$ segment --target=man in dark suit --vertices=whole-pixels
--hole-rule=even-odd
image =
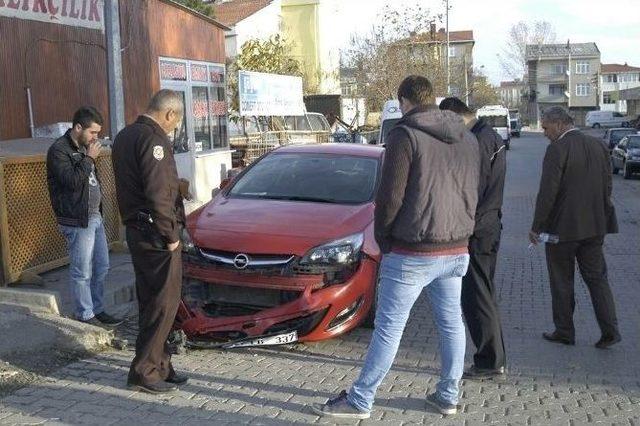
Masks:
[[[575,335],[573,315],[575,305],[574,294],[574,272],[576,259],[581,274],[588,288],[602,335],[595,347],[606,348],[621,340],[618,327],[613,296],[608,282],[606,264],[602,248],[605,234],[618,232],[614,207],[611,201],[612,175],[608,150],[599,140],[574,129],[572,117],[562,107],[551,107],[543,113],[542,124],[545,135],[551,142],[545,153],[542,174],[533,223],[528,237],[533,244],[540,243],[540,233],[556,234],[560,240],[555,244],[547,243],[545,249],[551,289],[553,318],[556,329],[550,333],[543,333],[543,337],[549,341],[571,345],[575,344]]]

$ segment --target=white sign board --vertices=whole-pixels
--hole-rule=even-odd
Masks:
[[[58,24],[95,29],[103,31],[104,27],[104,0],[0,0],[0,16]]]
[[[240,116],[273,116],[304,115],[303,88],[301,77],[290,76],[244,71],[239,71],[238,83]]]

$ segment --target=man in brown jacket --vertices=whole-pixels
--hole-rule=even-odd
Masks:
[[[172,327],[179,304],[182,280],[181,252],[179,248],[181,230],[184,223],[184,210],[172,145],[167,135],[174,130],[182,119],[184,107],[180,93],[169,90],[161,90],[153,96],[146,112],[132,124],[126,127],[116,136],[112,149],[112,159],[120,214],[126,227],[127,244],[131,253],[136,279],[136,288],[139,310],[139,331],[136,343],[136,355],[131,365],[127,382],[129,386],[151,393],[163,393],[176,390],[177,386],[187,382],[187,377],[176,374],[172,366],[166,341]]]
[[[606,264],[602,248],[605,234],[618,232],[614,207],[610,199],[612,187],[612,173],[608,150],[598,139],[586,135],[574,128],[571,116],[562,107],[551,107],[543,113],[542,124],[545,135],[551,142],[546,151],[533,223],[528,237],[533,244],[541,242],[540,233],[546,233],[558,236],[558,243],[546,243],[546,256],[551,289],[553,318],[556,329],[550,333],[543,333],[543,337],[549,341],[571,345],[575,344],[575,333],[573,321],[574,302],[574,272],[576,259],[583,278],[588,287],[602,336],[595,346],[599,348],[606,348],[620,341],[614,302],[607,277]]]

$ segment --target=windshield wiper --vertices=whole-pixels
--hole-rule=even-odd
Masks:
[[[307,196],[297,196],[275,195],[269,195],[261,197],[261,198],[278,200],[295,201],[320,202],[318,203],[337,203],[338,201],[331,199],[319,197]]]

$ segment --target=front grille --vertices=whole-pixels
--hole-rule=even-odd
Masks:
[[[183,282],[182,299],[186,305],[192,308],[200,308],[208,315],[212,317],[228,317],[249,315],[296,300],[302,293],[298,291],[268,289],[205,283],[199,280],[187,279]]]
[[[229,270],[241,273],[292,276],[291,266],[295,260],[295,255],[267,254],[237,253],[215,250],[198,248],[198,255],[193,255],[189,256],[188,261],[192,263],[218,268],[224,270]],[[237,262],[238,256],[245,257],[244,260],[248,261],[245,266],[243,262]]]

